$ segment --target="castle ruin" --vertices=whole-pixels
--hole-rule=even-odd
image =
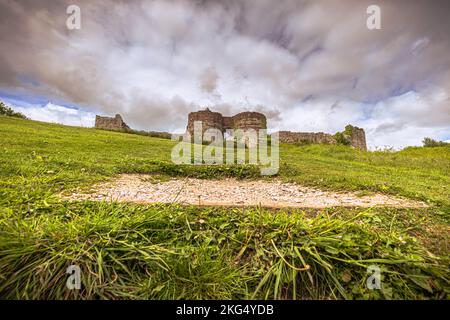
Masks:
[[[95,128],[110,130],[131,130],[129,126],[124,122],[120,114],[116,114],[115,117],[105,117],[97,115],[96,114],[95,123]]]
[[[198,121],[202,121],[202,131],[204,132],[211,128],[219,129],[223,134],[228,129],[240,129],[244,130],[253,129],[258,130],[267,128],[267,121],[265,115],[257,112],[242,112],[230,117],[222,116],[222,114],[217,112],[212,112],[207,108],[204,110],[189,113],[188,118],[187,130],[192,137],[194,133],[194,122]]]
[[[230,117],[224,116],[218,112],[214,112],[206,108],[207,109],[189,113],[188,118],[187,131],[192,137],[194,134],[194,122],[198,121],[202,122],[202,135],[207,129],[214,128],[220,130],[223,134],[228,129],[237,129],[246,130],[253,129],[257,131],[263,129],[267,129],[267,121],[264,114],[256,112],[242,112]],[[364,130],[355,126],[347,125],[344,131],[334,135],[321,132],[301,132],[279,131],[279,142],[293,144],[297,143],[330,144],[335,144],[342,143],[350,145],[355,148],[363,150],[367,150],[366,139]],[[116,114],[115,117],[104,117],[97,115],[95,121],[95,128],[110,130],[124,131],[131,130],[129,126],[124,122],[120,114]]]
[[[188,118],[187,131],[192,137],[194,133],[194,122],[198,121],[202,121],[202,129],[203,133],[210,128],[214,128],[219,130],[223,133],[228,129],[240,129],[244,130],[253,129],[258,130],[263,129],[267,129],[267,121],[264,114],[256,112],[242,112],[230,117],[224,117],[221,113],[212,111],[207,108],[204,110],[189,113]],[[365,134],[363,129],[351,125],[347,125],[344,132],[333,135],[321,132],[301,132],[279,131],[279,143],[309,143],[318,144],[322,143],[329,144],[345,143],[355,148],[363,150],[367,150]]]

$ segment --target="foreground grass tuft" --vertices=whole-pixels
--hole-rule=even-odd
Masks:
[[[448,298],[449,291],[448,260],[440,258],[426,249],[418,238],[410,235],[401,227],[390,226],[390,230],[371,227],[373,220],[386,218],[377,211],[342,212],[342,219],[338,209],[332,217],[326,211],[316,212],[315,217],[298,210],[290,212],[280,211],[276,213],[260,209],[205,209],[175,206],[136,206],[119,204],[86,202],[82,203],[60,203],[54,213],[41,209],[31,214],[17,214],[12,211],[2,212],[0,240],[0,296],[5,298],[56,299],[78,298],[89,299],[147,298],[158,299],[239,299],[243,298],[274,299],[341,299],[382,298],[393,299]],[[66,289],[66,268],[73,263],[81,267],[83,289],[71,291]],[[382,290],[370,290],[366,288],[367,270],[369,266],[381,267]],[[404,216],[405,212],[397,211],[398,217]]]

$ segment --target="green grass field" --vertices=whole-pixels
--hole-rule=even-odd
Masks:
[[[57,197],[60,193],[86,187],[120,173],[153,173],[162,175],[213,178],[229,176],[245,179],[258,179],[259,169],[249,166],[176,166],[169,161],[174,141],[130,134],[65,126],[0,116],[0,298],[55,299],[244,299],[450,299],[449,248],[450,180],[450,147],[427,148],[413,147],[397,152],[362,152],[345,146],[313,145],[306,146],[282,145],[280,149],[280,168],[279,178],[325,189],[357,191],[362,194],[377,192],[402,196],[427,202],[430,209],[395,209],[381,208],[359,209],[331,208],[324,210],[284,210],[182,207],[177,205],[145,205],[98,202],[66,202]],[[66,268],[72,264],[79,265],[82,271],[82,290],[67,290],[66,285]],[[369,290],[366,285],[367,267],[374,265],[381,267],[381,290]]]

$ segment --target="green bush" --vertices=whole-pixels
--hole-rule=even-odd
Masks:
[[[345,134],[341,132],[337,132],[334,136],[335,140],[336,140],[337,144],[346,145],[350,145],[350,141],[346,138]]]
[[[433,139],[427,137],[425,138],[424,138],[422,142],[424,147],[441,147],[450,146],[450,143],[445,142],[441,141],[437,141]]]

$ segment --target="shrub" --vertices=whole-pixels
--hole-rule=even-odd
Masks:
[[[441,147],[450,146],[450,143],[445,142],[441,141],[437,141],[433,139],[427,137],[425,138],[424,138],[422,142],[424,147]]]
[[[335,139],[337,144],[346,145],[350,145],[350,141],[347,139],[345,134],[341,132],[337,132],[334,136]]]
[[[294,145],[298,146],[302,146],[311,145],[312,143],[311,141],[307,140],[301,140],[298,142],[294,143]]]

